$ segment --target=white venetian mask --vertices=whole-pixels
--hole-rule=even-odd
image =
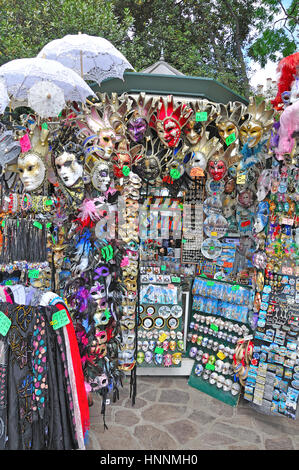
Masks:
[[[83,174],[83,168],[81,164],[77,160],[75,155],[67,152],[64,152],[59,156],[55,159],[55,163],[57,170],[58,175],[66,187],[72,187],[78,180]]]
[[[45,178],[46,170],[45,164],[42,159],[38,154],[33,153],[29,153],[18,158],[18,169],[22,183],[23,183],[25,191],[33,191],[41,186]]]
[[[109,187],[110,184],[109,167],[107,164],[103,163],[99,163],[96,167],[93,173],[92,179],[92,183],[95,188],[100,191],[107,191]]]

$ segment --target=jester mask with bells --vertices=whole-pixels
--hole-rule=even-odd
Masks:
[[[29,135],[27,133],[20,139],[21,151],[17,161],[17,171],[23,184],[24,192],[30,192],[35,191],[41,188],[45,181],[47,176],[47,167],[46,158],[49,151],[48,140],[49,133],[48,129],[41,128],[35,123],[30,125],[29,130],[30,128]]]
[[[222,146],[217,137],[209,138],[209,132],[205,132],[202,137],[200,141],[196,147],[196,150],[192,152],[191,157],[188,162],[186,166],[186,171],[188,175],[192,178],[204,176],[204,171],[206,168],[208,160],[212,158],[214,154],[221,150]]]
[[[133,168],[134,172],[144,181],[149,184],[156,184],[156,182],[162,178],[163,172],[172,164],[173,160],[172,150],[164,147],[159,138],[155,138],[147,137],[146,140],[143,155],[141,159],[135,161]]]
[[[224,151],[220,149],[211,156],[208,161],[207,168],[209,175],[214,181],[218,181],[222,180],[227,173],[228,168],[231,166],[231,155],[235,147],[235,144],[232,144]]]
[[[195,151],[196,149],[194,148],[199,142],[204,133],[207,126],[217,117],[217,112],[216,107],[217,106],[205,99],[201,100],[196,100],[195,102],[191,102],[190,105],[193,111],[193,113],[191,117],[188,121],[183,129],[188,144],[192,146],[192,150]]]
[[[246,111],[246,106],[239,102],[230,102],[226,105],[220,103],[218,106],[216,124],[220,138],[229,146],[227,138],[233,138],[235,142],[239,137],[239,130],[240,126],[244,120],[244,115]]]
[[[101,104],[91,106],[83,117],[83,119],[79,119],[76,121],[80,131],[80,135],[84,137],[82,144],[84,147],[86,155],[86,159],[88,160],[89,156],[93,154],[105,160],[109,160],[113,152],[115,144],[124,138],[125,130],[121,114],[115,111],[112,106],[109,105],[101,106]]]
[[[192,109],[185,104],[181,103],[175,106],[172,95],[168,95],[167,99],[161,97],[157,107],[157,111],[153,114],[149,126],[155,129],[162,143],[169,148],[174,148],[178,145],[183,127],[185,126],[192,114]]]
[[[145,93],[140,93],[137,99],[131,98],[132,100],[131,108],[129,112],[126,117],[127,119],[127,131],[131,140],[134,142],[139,143],[144,139],[151,118],[156,108],[156,100],[152,97],[148,98]]]
[[[247,113],[249,113],[249,118],[241,125],[240,130],[240,139],[243,144],[247,144],[249,148],[255,147],[261,140],[264,134],[266,134],[271,128],[273,124],[273,118],[274,110],[272,109],[269,110],[265,109],[266,105],[265,101],[263,101],[258,105],[256,102],[255,98],[251,97],[250,102],[247,109]]]

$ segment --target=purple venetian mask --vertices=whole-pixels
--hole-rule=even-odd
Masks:
[[[140,117],[136,118],[134,118],[129,121],[127,125],[127,129],[131,138],[134,142],[141,142],[144,137],[145,133],[147,129],[147,124],[146,120]]]

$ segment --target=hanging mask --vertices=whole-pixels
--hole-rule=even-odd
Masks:
[[[46,175],[46,167],[44,162],[42,158],[38,154],[29,152],[26,154],[21,154],[18,159],[17,165],[20,178],[24,186],[24,191],[29,192],[33,191],[39,188],[43,183],[45,179]]]
[[[186,139],[191,146],[194,146],[199,143],[200,140],[202,135],[202,132],[204,128],[201,123],[192,119],[187,122],[187,123],[184,128],[184,133],[186,137]]]
[[[75,154],[66,152],[64,152],[55,158],[55,164],[57,171],[58,175],[63,183],[67,187],[71,187],[76,184],[78,180],[82,177],[83,173],[83,167],[78,161]]]
[[[248,120],[243,123],[240,128],[240,139],[243,144],[247,144],[249,148],[255,147],[261,140],[264,134],[270,130],[273,124],[273,117],[274,111],[273,109],[267,110],[266,107],[266,102],[263,100],[261,103],[257,104],[255,98],[251,98],[250,103],[247,108],[249,116]]]
[[[151,363],[153,358],[153,354],[152,351],[146,351],[145,354],[145,362],[147,363]]]
[[[258,205],[257,215],[256,220],[254,224],[254,229],[255,233],[259,233],[264,230],[268,222],[269,214],[269,203],[266,201],[261,201]]]
[[[131,139],[135,142],[140,143],[143,139],[145,135],[148,125],[144,118],[138,117],[134,118],[132,118],[128,121],[127,126],[127,130]]]
[[[192,110],[184,104],[180,104],[175,107],[173,99],[173,96],[168,96],[167,100],[161,96],[156,115],[153,114],[149,125],[155,129],[162,143],[167,147],[174,148],[178,145],[180,138],[182,129],[189,119],[192,113]]]
[[[271,170],[263,170],[257,182],[257,199],[259,202],[263,200],[267,195],[271,188]]]
[[[137,354],[137,362],[138,364],[142,364],[143,363],[145,359],[145,355],[143,351],[139,351]]]
[[[156,107],[156,100],[152,97],[148,98],[145,93],[141,92],[137,99],[130,97],[132,104],[131,109],[133,109],[133,113],[129,113],[127,124],[127,130],[132,141],[139,143],[144,139],[148,126],[149,121]]]
[[[159,366],[160,365],[162,365],[163,359],[163,355],[161,354],[156,353],[154,356],[154,360],[155,364]]]
[[[204,176],[204,171],[206,168],[207,164],[205,156],[202,152],[198,151],[194,151],[196,152],[193,152],[186,166],[186,170],[190,177],[193,178],[199,176]]]
[[[211,159],[208,163],[208,172],[211,177],[214,181],[219,181],[223,179],[227,172],[227,167],[225,162],[219,158],[220,159]]]
[[[172,358],[171,354],[166,354],[164,357],[164,366],[166,367],[170,367],[172,364]]]
[[[252,190],[251,189],[247,189],[243,191],[241,191],[238,195],[238,202],[243,208],[247,209],[252,206],[252,205],[254,201],[254,194]]]
[[[109,166],[107,163],[101,162],[103,163],[98,163],[95,167],[93,171],[91,179],[92,183],[95,188],[96,189],[102,192],[106,192],[109,188],[111,180],[110,175]]]

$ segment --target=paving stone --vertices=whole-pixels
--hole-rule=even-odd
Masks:
[[[97,434],[97,439],[100,444],[102,450],[136,450],[140,449],[139,443],[129,430],[122,426],[116,425],[111,425],[104,431],[98,427],[93,427],[93,432]]]
[[[178,447],[175,441],[166,431],[162,430],[157,427],[150,425],[144,424],[142,425],[137,425],[134,430],[134,435],[138,440],[139,444],[143,450],[176,450]]]
[[[175,422],[164,425],[164,428],[166,428],[169,434],[175,438],[179,444],[186,444],[189,440],[194,439],[195,436],[197,436],[198,432],[196,425],[189,420],[181,420]]]
[[[211,414],[210,413],[203,410],[192,410],[188,415],[187,417],[191,420],[196,423],[197,426],[205,426],[214,422],[216,418]]]
[[[133,406],[132,404],[132,400],[131,398],[127,399],[124,403],[124,407],[135,409],[140,409],[146,406],[147,405],[147,401],[142,398],[137,396],[135,400],[135,404]]]
[[[292,441],[289,437],[281,436],[280,437],[272,438],[265,439],[265,449],[268,450],[294,450],[294,447]]]
[[[146,421],[155,422],[153,423],[159,424],[170,421],[176,420],[185,416],[186,411],[186,407],[177,406],[169,404],[154,404],[144,409],[141,413],[142,418]]]
[[[97,431],[89,430],[88,435],[88,441],[85,447],[86,447],[86,450],[101,450],[101,446],[98,440],[98,433]]]
[[[207,445],[212,447],[214,450],[218,450],[225,446],[232,444],[237,442],[237,439],[235,439],[228,435],[217,432],[208,432],[200,435],[193,443],[198,442],[198,449],[202,449],[203,448]]]
[[[246,443],[242,445],[231,445],[226,447],[228,451],[229,450],[237,450],[235,451],[244,450],[261,450],[260,446],[247,444]]]
[[[140,419],[136,414],[136,413],[130,410],[126,409],[122,409],[115,412],[115,423],[123,425],[128,426],[128,427],[133,426],[138,423]]]
[[[141,398],[142,398],[147,401],[151,402],[155,402],[157,398],[158,394],[158,390],[154,389],[148,389],[146,392],[141,394]]]
[[[254,430],[249,430],[245,428],[237,426],[231,426],[230,424],[222,422],[215,422],[212,427],[211,430],[218,433],[228,435],[232,438],[240,442],[248,442],[258,444],[262,441],[260,437]]]
[[[185,404],[188,402],[190,398],[189,393],[180,390],[174,389],[171,389],[167,390],[162,390],[161,393],[160,397],[159,402],[164,403],[162,402],[168,403]]]

